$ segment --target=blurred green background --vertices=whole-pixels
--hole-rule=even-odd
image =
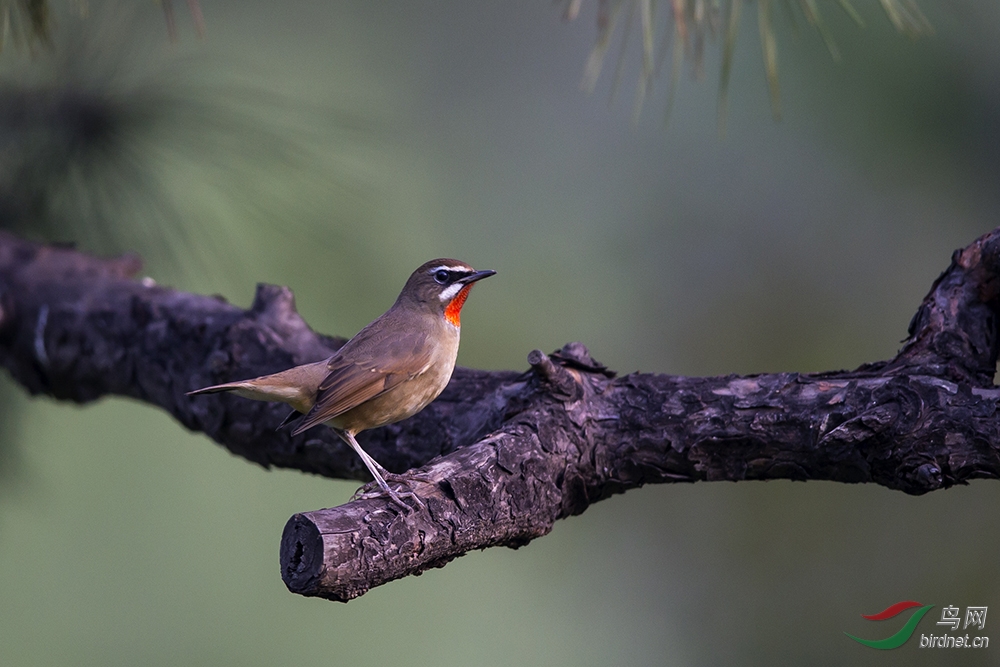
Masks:
[[[816,32],[778,19],[783,122],[772,121],[754,11],[745,11],[731,79],[725,137],[717,132],[718,47],[707,50],[701,83],[686,64],[666,127],[664,80],[631,124],[638,55],[628,49],[621,94],[609,105],[614,52],[593,96],[581,94],[578,82],[594,40],[595,2],[570,24],[548,3],[254,2],[202,0],[208,35],[198,41],[185,6],[176,7],[180,41],[170,44],[156,5],[56,14],[53,47],[3,51],[3,75],[15,90],[78,90],[115,108],[123,128],[104,153],[55,177],[44,210],[19,223],[20,234],[74,240],[95,252],[138,250],[156,281],[249,305],[257,281],[290,285],[304,317],[319,331],[349,336],[389,306],[411,269],[431,257],[454,256],[500,274],[478,288],[466,308],[460,365],[522,370],[528,352],[579,340],[612,369],[699,375],[850,368],[893,355],[914,311],[954,250],[999,224],[1000,12],[992,2],[923,3],[937,33],[914,42],[895,33],[875,2],[857,3],[869,26],[860,31],[830,3],[826,13],[844,60],[834,64]],[[903,624],[860,619],[903,599],[936,605],[917,631],[938,632],[939,607],[1000,604],[997,570],[1000,487],[987,481],[915,498],[879,487],[816,483],[711,483],[649,487],[601,502],[523,549],[476,552],[422,576],[394,582],[345,605],[291,595],[279,579],[277,543],[289,515],[345,502],[358,484],[254,467],[147,406],[116,398],[81,407],[29,396],[0,373],[0,665],[242,665],[435,664],[439,665],[1000,664],[1000,645],[981,650],[867,649],[842,634],[883,639]],[[16,126],[5,130],[4,150],[35,155]]]

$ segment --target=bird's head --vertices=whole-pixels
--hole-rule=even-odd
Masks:
[[[397,302],[409,304],[443,315],[446,320],[456,327],[460,326],[460,311],[473,284],[477,281],[495,274],[493,270],[478,271],[464,262],[452,259],[440,258],[425,263],[413,272],[404,287]]]

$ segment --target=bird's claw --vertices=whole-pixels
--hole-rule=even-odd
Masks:
[[[350,501],[380,498],[388,496],[391,501],[407,512],[411,511],[413,507],[403,502],[402,498],[412,498],[415,504],[421,509],[425,509],[427,505],[411,490],[405,490],[395,491],[387,485],[383,488],[376,479],[358,489],[351,497]],[[407,488],[409,480],[405,476],[389,473],[386,480]]]
[[[385,471],[382,473],[384,480],[391,482],[407,486],[409,486],[411,482],[415,481],[427,484],[436,484],[437,480],[428,475],[421,474],[410,471],[400,474]]]

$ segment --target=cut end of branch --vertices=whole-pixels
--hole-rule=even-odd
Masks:
[[[323,568],[323,539],[316,525],[302,514],[295,514],[287,522],[282,535],[280,549],[281,576],[289,591],[306,596],[314,596],[318,594],[318,587]]]

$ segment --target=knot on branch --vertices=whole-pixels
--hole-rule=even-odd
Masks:
[[[564,401],[577,401],[583,396],[583,376],[580,371],[587,373],[599,373],[609,378],[615,377],[615,373],[602,364],[595,361],[583,343],[569,343],[549,355],[539,350],[532,350],[528,355],[528,363],[544,387],[553,395]]]
[[[537,349],[528,354],[528,362],[545,387],[550,393],[564,401],[576,401],[583,397],[585,374],[600,375],[607,379],[615,377],[616,373],[610,370],[604,365],[594,360],[586,346],[578,342],[571,342],[549,355]]]
[[[570,342],[552,354],[551,358],[557,361],[563,366],[583,371],[589,373],[601,374],[609,379],[614,378],[617,374],[591,356],[588,349],[582,342]]]
[[[297,311],[294,294],[289,287],[262,283],[258,283],[250,310],[256,323],[265,327],[270,331],[278,344],[293,351],[293,361],[298,364],[321,360],[343,345],[344,339],[328,339],[319,335],[312,330]],[[330,342],[334,343],[331,350]]]
[[[1000,320],[1000,227],[978,239],[967,247],[953,252],[951,264],[937,279],[910,323],[907,338],[898,356],[887,364],[884,371],[898,373],[918,373],[942,377],[976,386],[992,386],[998,353],[998,324]]]
[[[273,321],[277,323],[298,316],[295,303],[294,293],[289,287],[263,283],[258,283],[250,311],[254,313],[261,319]]]
[[[570,401],[577,400],[582,394],[582,387],[579,381],[575,378],[563,367],[555,365],[548,355],[535,348],[528,356],[528,362],[546,390],[553,395],[563,400]]]

